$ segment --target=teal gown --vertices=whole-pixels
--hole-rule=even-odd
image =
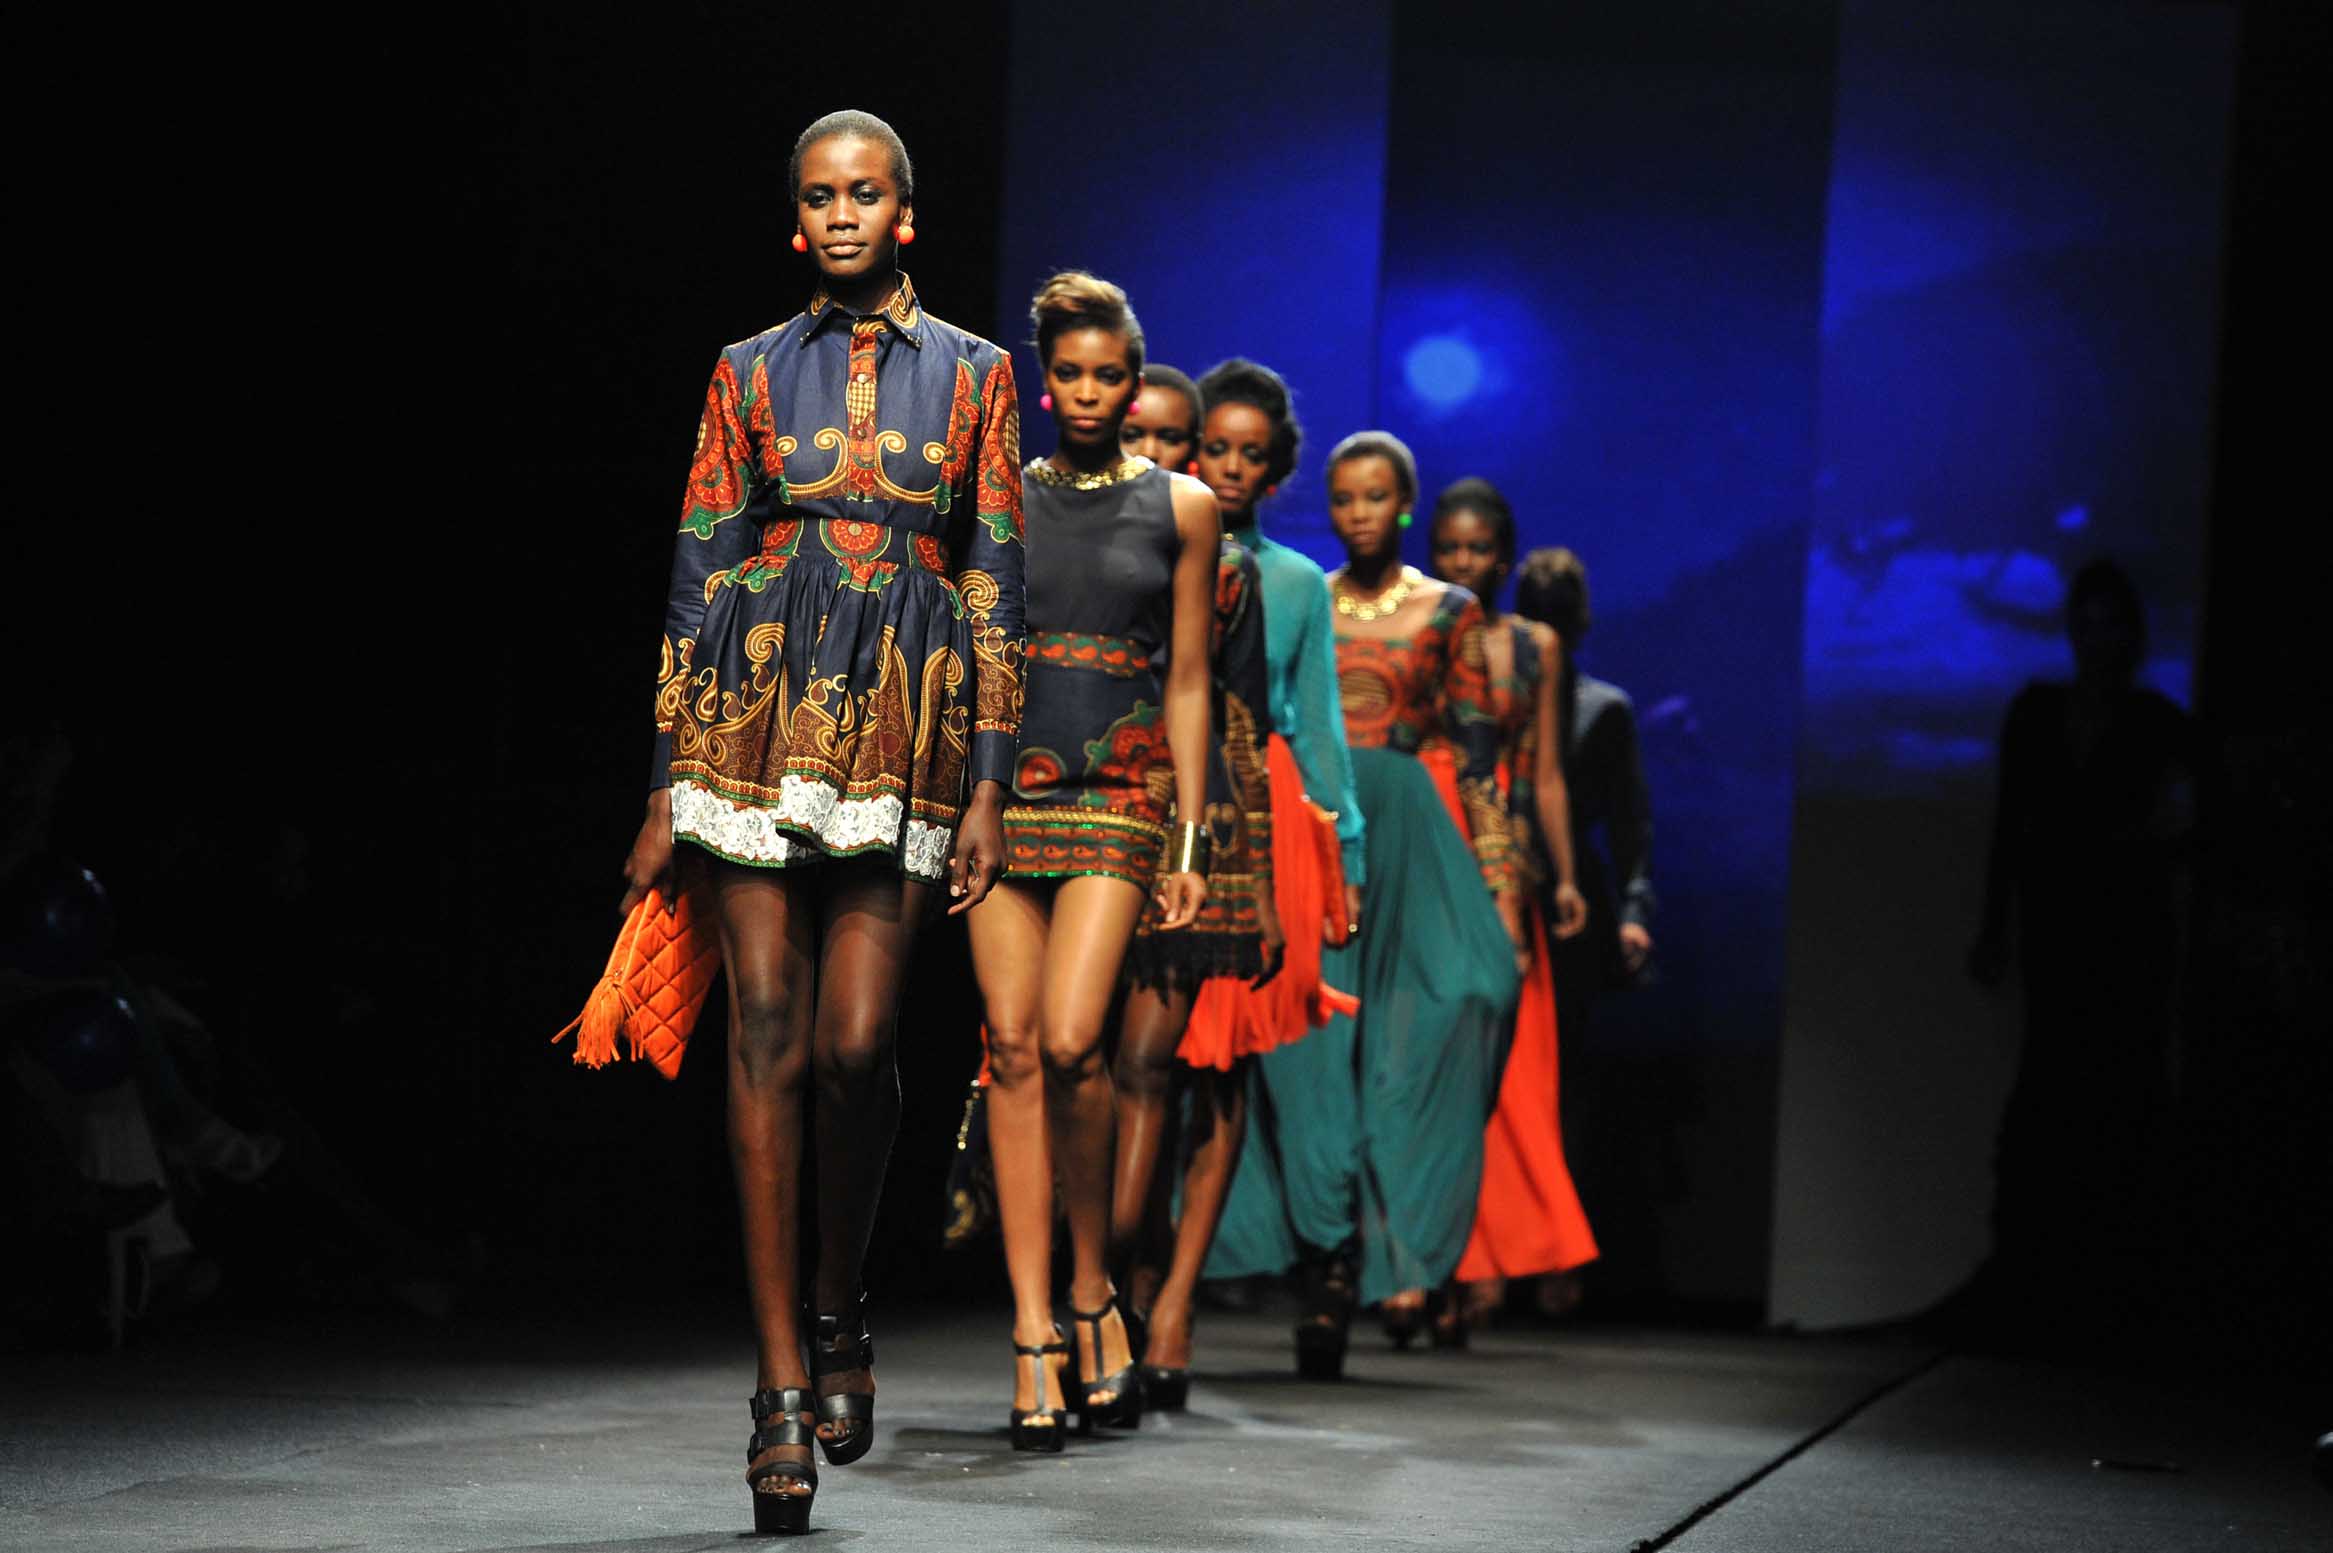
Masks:
[[[1359,937],[1324,954],[1323,980],[1359,996],[1362,1009],[1256,1059],[1251,1134],[1204,1274],[1212,1279],[1283,1271],[1307,1255],[1342,1250],[1358,1256],[1362,1302],[1443,1282],[1455,1271],[1471,1231],[1481,1176],[1484,1128],[1495,1107],[1519,989],[1512,950],[1492,893],[1516,887],[1507,831],[1494,784],[1498,737],[1483,669],[1481,608],[1465,590],[1450,587],[1419,632],[1403,639],[1339,638],[1339,676],[1370,879]],[[1455,775],[1455,794],[1438,785],[1434,766]],[[1451,809],[1455,797],[1474,836],[1471,845]]]

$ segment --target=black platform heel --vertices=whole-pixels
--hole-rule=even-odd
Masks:
[[[806,1461],[777,1460],[749,1468],[748,1481],[754,1505],[754,1530],[761,1535],[806,1533],[819,1479],[814,1458]],[[749,1464],[763,1452],[781,1446],[811,1447],[815,1439],[814,1429],[800,1415],[813,1411],[813,1394],[799,1388],[757,1390],[749,1401],[757,1427],[750,1440],[747,1457]],[[807,1486],[809,1493],[795,1494],[762,1490],[761,1484],[774,1478]]]
[[[808,1364],[814,1385],[825,1376],[857,1369],[873,1373],[874,1352],[865,1317],[866,1296],[862,1291],[849,1315],[814,1314]],[[871,1392],[843,1392],[819,1396],[815,1410],[821,1423],[850,1426],[837,1441],[821,1437],[818,1443],[829,1465],[847,1465],[863,1457],[872,1446],[875,1395]],[[849,1319],[856,1330],[845,1332],[845,1320]]]
[[[1011,1408],[1009,1422],[1011,1445],[1015,1451],[1058,1453],[1064,1448],[1063,1407],[1058,1399],[1060,1394],[1056,1367],[1047,1361],[1051,1355],[1069,1356],[1069,1346],[1055,1328],[1055,1341],[1041,1345],[1011,1344],[1016,1357],[1034,1361],[1038,1407],[1027,1409]],[[1051,1406],[1045,1405],[1049,1393],[1057,1399]]]
[[[1129,1331],[1129,1362],[1111,1374],[1091,1380],[1084,1379],[1083,1351],[1079,1355],[1080,1385],[1078,1411],[1080,1433],[1089,1433],[1095,1425],[1128,1430],[1139,1429],[1143,1408],[1140,1367],[1134,1360],[1129,1330],[1114,1291],[1102,1307],[1090,1313],[1071,1308],[1074,1323],[1091,1329],[1093,1359],[1097,1368],[1102,1361],[1103,1347],[1100,1323],[1114,1311],[1119,1313],[1122,1330]],[[1111,1390],[1117,1395],[1110,1402],[1097,1404],[1092,1401],[1094,1391]]]
[[[1397,1350],[1406,1351],[1418,1335],[1428,1324],[1427,1308],[1425,1304],[1396,1306],[1389,1301],[1380,1304],[1380,1323],[1385,1335]]]
[[[1190,1386],[1190,1370],[1186,1367],[1169,1367],[1144,1364],[1141,1369],[1143,1400],[1147,1408],[1160,1411],[1179,1412],[1187,1409]]]
[[[1341,1380],[1354,1302],[1353,1275],[1349,1261],[1340,1253],[1313,1258],[1306,1265],[1305,1314],[1295,1329],[1296,1367],[1300,1377],[1315,1380]]]
[[[1450,1287],[1432,1292],[1428,1297],[1427,1314],[1430,1324],[1431,1347],[1438,1350],[1466,1350],[1470,1343],[1470,1327],[1461,1293]]]

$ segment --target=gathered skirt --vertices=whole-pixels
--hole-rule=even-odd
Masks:
[[[760,554],[708,581],[708,607],[684,672],[667,680],[660,711],[672,724],[671,803],[675,838],[735,863],[778,868],[839,856],[889,858],[907,876],[934,882],[944,874],[964,798],[975,687],[972,629],[938,537],[866,521],[792,519],[770,525]]]
[[[1262,1054],[1254,1066],[1255,1124],[1205,1273],[1211,1278],[1278,1272],[1310,1251],[1358,1250],[1362,1301],[1441,1283],[1455,1271],[1472,1228],[1482,1172],[1484,1129],[1494,1108],[1512,1029],[1517,980],[1508,938],[1470,848],[1424,759],[1377,748],[1352,751],[1357,796],[1366,821],[1368,878],[1361,932],[1351,944],[1323,952],[1322,978],[1359,996],[1359,1017],[1339,1013],[1304,1039]]]
[[[1332,822],[1305,797],[1301,772],[1285,739],[1274,733],[1268,741],[1266,757],[1272,808],[1270,815],[1273,899],[1287,946],[1280,972],[1260,989],[1235,976],[1210,980],[1201,987],[1176,1055],[1188,1066],[1228,1071],[1237,1061],[1297,1040],[1338,1012],[1356,1013],[1359,1001],[1323,980],[1324,923],[1344,915],[1344,901],[1328,899],[1336,890],[1323,853],[1338,846]]]

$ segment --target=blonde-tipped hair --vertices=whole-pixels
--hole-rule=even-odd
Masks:
[[[1031,303],[1030,314],[1035,329],[1034,342],[1041,362],[1049,360],[1053,343],[1059,335],[1071,329],[1098,328],[1122,335],[1126,340],[1130,367],[1139,374],[1144,360],[1144,333],[1123,288],[1083,270],[1068,270],[1053,275],[1040,286]]]

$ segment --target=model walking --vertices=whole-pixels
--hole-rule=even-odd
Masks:
[[[1596,1258],[1596,1246],[1566,1162],[1558,1110],[1557,1009],[1546,917],[1552,915],[1555,938],[1570,939],[1585,927],[1587,908],[1576,884],[1567,793],[1560,762],[1556,693],[1563,649],[1552,628],[1498,609],[1517,551],[1512,509],[1494,484],[1467,478],[1448,487],[1436,501],[1430,538],[1434,573],[1476,594],[1486,614],[1485,658],[1500,735],[1499,779],[1507,808],[1531,948],[1498,1103],[1486,1133],[1483,1179],[1473,1230],[1457,1273],[1459,1289],[1435,1316],[1436,1344],[1463,1343],[1470,1324],[1485,1318],[1503,1302],[1509,1278],[1568,1274]],[[1545,877],[1551,913],[1542,913],[1535,885]]]
[[[1138,1425],[1142,1402],[1126,1325],[1105,1265],[1112,1177],[1113,1098],[1100,1044],[1128,944],[1155,883],[1165,932],[1187,928],[1206,900],[1205,765],[1209,745],[1208,652],[1219,534],[1214,501],[1198,483],[1119,452],[1120,425],[1140,388],[1142,330],[1119,287],[1075,271],[1049,279],[1031,307],[1059,449],[1030,467],[1029,691],[1011,804],[1004,813],[1008,877],[970,916],[971,948],[985,1008],[991,1079],[986,1104],[1003,1239],[1015,1298],[1013,1444],[1018,1449],[1060,1449],[1059,1368],[1067,1350],[1052,1319],[1050,1262],[1056,1161],[1073,1252],[1070,1292],[1081,1384],[1072,1396],[1082,1421]]]
[[[1482,611],[1471,594],[1402,566],[1398,548],[1417,490],[1408,448],[1386,433],[1359,433],[1338,445],[1328,467],[1331,521],[1347,551],[1347,565],[1333,576],[1341,695],[1360,800],[1368,817],[1369,876],[1402,881],[1400,889],[1371,891],[1355,942],[1326,955],[1324,976],[1359,993],[1360,1011],[1259,1060],[1271,1146],[1251,1153],[1234,1192],[1245,1271],[1303,1264],[1307,1310],[1296,1331],[1300,1370],[1324,1377],[1340,1373],[1354,1300],[1385,1303],[1389,1327],[1406,1338],[1422,1316],[1426,1291],[1451,1276],[1469,1233],[1480,1180],[1483,1126],[1493,1110],[1525,939],[1505,811],[1496,793],[1497,729],[1485,668]]]
[[[1216,576],[1213,689],[1216,741],[1210,753],[1207,815],[1214,849],[1207,904],[1187,931],[1159,932],[1155,905],[1138,928],[1125,979],[1114,1064],[1119,1128],[1112,1222],[1113,1261],[1126,1266],[1147,1406],[1172,1410],[1184,1407],[1188,1397],[1191,1302],[1245,1129],[1246,1046],[1220,1018],[1195,1028],[1192,1015],[1200,999],[1228,985],[1260,990],[1277,975],[1285,948],[1274,895],[1272,814],[1266,771],[1271,712],[1260,570],[1254,555],[1226,535]],[[1198,390],[1182,372],[1153,364],[1122,431],[1122,448],[1161,463],[1188,457],[1199,430]],[[1179,1218],[1168,1212],[1172,1192],[1158,1162],[1187,1153]]]
[[[676,842],[712,873],[730,1004],[728,1122],[759,1355],[748,1472],[758,1531],[804,1531],[818,1483],[812,1438],[833,1465],[858,1459],[873,1443],[874,1375],[858,1277],[900,1109],[893,1047],[898,990],[932,887],[945,877],[957,912],[981,902],[1003,862],[1002,810],[1021,714],[1023,585],[1017,411],[1009,356],[924,312],[896,254],[913,236],[915,181],[906,148],[879,118],[847,111],[814,122],[796,142],[788,168],[798,251],[813,254],[822,279],[805,312],[722,352],[707,395],[675,549],[663,644],[649,810],[626,866],[626,912],[653,886],[671,901]],[[818,1192],[810,1308],[801,1310],[800,1187],[805,1136],[816,1140]]]

